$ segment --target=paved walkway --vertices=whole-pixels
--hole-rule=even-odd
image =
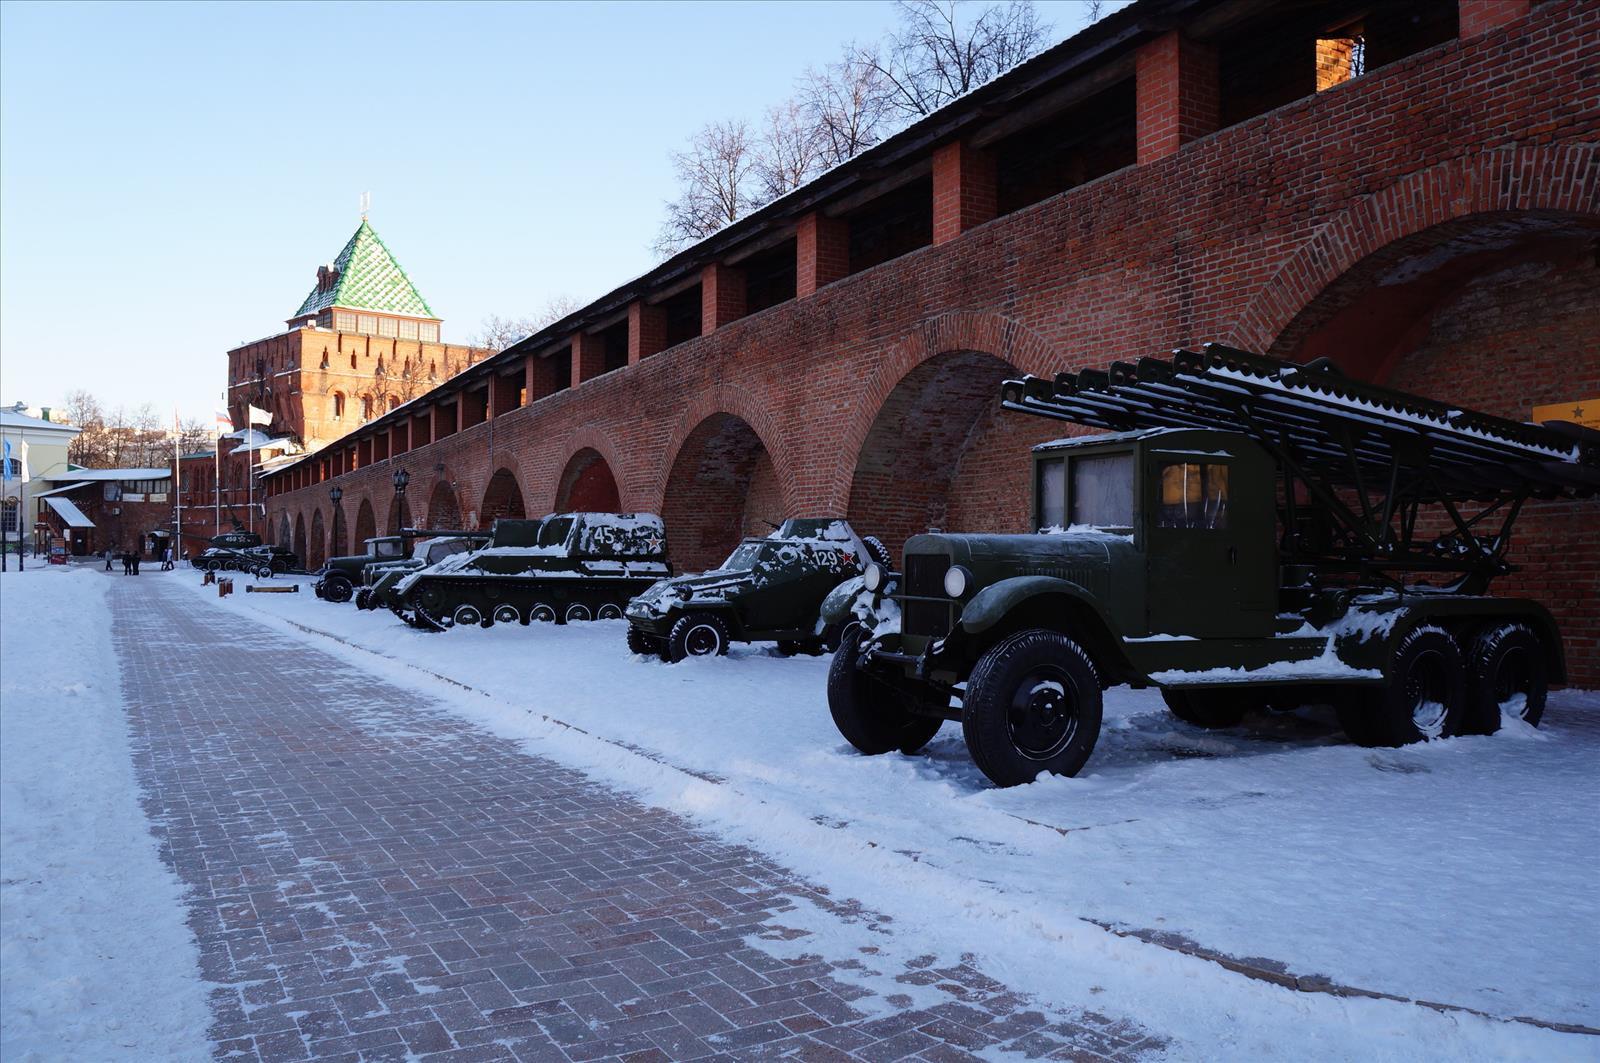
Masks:
[[[1088,1012],[1049,1016],[967,963],[942,968],[931,958],[889,971],[877,954],[883,928],[756,854],[709,838],[670,813],[643,805],[456,719],[406,690],[377,680],[273,630],[212,609],[167,579],[117,582],[111,596],[138,773],[163,854],[192,891],[190,916],[211,993],[217,1057],[232,1060],[660,1060],[768,1058],[957,1061],[998,1046],[1035,1059],[1132,1059],[1158,1043],[1132,1024]],[[854,954],[782,959],[762,949],[763,939],[781,938],[795,897],[833,912]],[[913,1010],[909,996],[880,997],[852,979],[865,966],[909,986],[936,986],[943,1003]]]

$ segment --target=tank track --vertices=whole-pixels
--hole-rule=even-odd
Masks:
[[[660,577],[640,576],[532,579],[499,579],[480,577],[457,577],[420,582],[406,593],[405,600],[393,611],[411,626],[428,630],[444,630],[456,625],[455,615],[462,606],[472,606],[489,626],[495,623],[496,610],[515,609],[519,623],[531,622],[534,608],[549,608],[550,618],[557,624],[599,618],[602,610],[620,619],[628,602]],[[436,587],[441,593],[435,597],[426,593]]]

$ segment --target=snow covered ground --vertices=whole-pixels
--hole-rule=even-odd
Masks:
[[[322,603],[309,594],[216,596],[193,572],[173,574],[202,602],[273,621],[368,672],[417,688],[420,702],[438,702],[546,754],[678,810],[895,919],[899,948],[977,953],[989,973],[1043,997],[1073,1004],[1097,1000],[1175,1038],[1174,1055],[1244,1058],[1600,1058],[1600,1039],[1397,1002],[1296,992],[1229,973],[1215,963],[1107,931],[1104,926],[1365,989],[1511,1017],[1600,1028],[1600,824],[1597,819],[1600,694],[1556,693],[1542,727],[1397,750],[1361,750],[1318,715],[1258,719],[1236,731],[1206,734],[1172,719],[1152,692],[1109,691],[1104,735],[1083,776],[997,791],[973,768],[953,723],[919,756],[857,756],[832,728],[823,694],[827,658],[784,659],[745,647],[726,658],[668,665],[627,654],[622,622],[418,633],[385,613]]]
[[[210,1023],[195,941],[185,925],[181,885],[161,861],[138,800],[105,593],[110,580],[91,569],[37,567],[0,575],[0,1058],[12,1061],[204,1060],[211,1055],[205,1031]]]

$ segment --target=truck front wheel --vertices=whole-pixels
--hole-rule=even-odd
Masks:
[[[1091,755],[1100,731],[1102,715],[1101,687],[1092,660],[1075,641],[1055,631],[1033,629],[1015,633],[988,650],[978,661],[967,683],[962,721],[965,739],[975,763],[994,784],[1004,787],[1030,782],[1042,772],[1068,776],[1076,775]]]
[[[1466,669],[1460,649],[1449,632],[1431,625],[1419,625],[1406,633],[1394,651],[1383,687],[1346,697],[1336,706],[1342,727],[1353,741],[1364,746],[1399,746],[1460,734],[1466,714]]]
[[[897,750],[907,754],[915,753],[929,742],[944,723],[943,718],[915,713],[908,707],[906,695],[858,667],[862,629],[856,625],[846,631],[830,666],[827,687],[830,714],[839,732],[856,750],[868,755],[878,755]]]
[[[726,626],[717,615],[707,612],[693,612],[677,620],[670,630],[668,640],[668,659],[675,663],[690,657],[718,656],[728,653],[729,636]]]
[[[325,600],[335,603],[343,603],[349,601],[354,592],[353,584],[348,580],[342,577],[331,577],[324,581],[322,596]]]

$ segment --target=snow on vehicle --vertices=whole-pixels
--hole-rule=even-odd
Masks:
[[[946,720],[959,720],[977,766],[999,786],[1028,782],[1041,772],[1074,775],[1092,754],[1100,727],[1101,690],[1112,685],[1157,686],[1176,717],[1202,727],[1236,726],[1248,710],[1331,704],[1350,738],[1363,745],[1394,745],[1498,729],[1503,714],[1538,724],[1549,684],[1564,682],[1564,658],[1557,624],[1538,602],[1488,596],[1490,581],[1514,569],[1506,557],[1514,521],[1529,498],[1589,498],[1600,489],[1600,433],[1573,425],[1533,427],[1347,379],[1326,361],[1301,365],[1209,344],[1202,352],[1003,384],[1004,407],[1113,431],[1034,448],[1035,535],[916,535],[906,542],[904,576],[873,565],[864,578],[875,595],[833,662],[828,687],[830,709],[841,734],[865,754],[921,748]]]
[[[370,567],[409,560],[410,544],[421,538],[440,535],[473,537],[480,544],[489,538],[488,533],[406,529],[400,535],[372,537],[365,540],[365,551],[361,554],[330,558],[315,574],[318,578],[312,589],[317,597],[335,603],[349,602],[356,594],[356,589],[366,583],[365,574]]]
[[[662,520],[654,514],[608,513],[563,513],[537,520],[496,520],[490,543],[481,549],[452,557],[401,579],[394,588],[395,611],[410,625],[431,630],[499,623],[564,622],[622,618],[626,602],[655,582],[671,574]]]
[[[848,619],[824,625],[819,612],[824,601],[837,588],[854,581],[856,592],[861,592],[859,578],[869,559],[888,565],[889,554],[876,539],[859,537],[846,521],[830,518],[789,518],[768,537],[744,539],[719,569],[677,577],[656,583],[626,606],[628,647],[634,652],[677,662],[688,656],[711,656],[726,653],[730,642],[775,642],[782,653],[816,653],[835,650]]]
[[[391,607],[395,602],[391,592],[403,577],[458,554],[481,548],[490,538],[489,532],[438,532],[409,530],[405,533],[421,536],[412,540],[410,556],[392,560],[374,561],[364,566],[361,571],[362,585],[356,588],[353,601],[360,611]]]

